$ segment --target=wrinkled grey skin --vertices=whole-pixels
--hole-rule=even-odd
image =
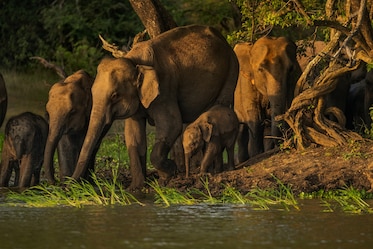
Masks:
[[[227,165],[229,170],[234,169],[234,148],[239,126],[237,117],[233,109],[225,106],[215,105],[198,117],[194,122],[187,126],[183,134],[183,146],[185,154],[186,177],[189,177],[190,160],[193,155],[202,150],[203,152],[203,158],[201,164],[200,172],[202,175],[207,173],[210,168],[214,165],[216,173],[223,171],[223,157],[222,153],[226,149],[228,157],[228,161]]]
[[[5,84],[5,82],[1,73],[0,74],[0,127],[1,127],[5,118],[7,110],[8,99],[7,92]]]
[[[40,179],[40,171],[42,166],[44,149],[48,131],[48,125],[44,118],[38,115],[28,112],[26,112],[8,119],[5,129],[5,138],[3,146],[2,155],[0,183],[0,187],[8,187],[13,169],[15,172],[15,178],[14,185],[22,188],[37,185]]]
[[[137,43],[127,54],[125,58],[115,59],[103,59],[98,67],[95,81],[92,88],[93,103],[89,127],[78,161],[75,171],[72,177],[78,179],[84,175],[94,147],[99,143],[98,138],[106,128],[110,126],[115,119],[125,119],[125,139],[130,161],[130,166],[132,178],[130,189],[140,189],[144,186],[146,173],[146,120],[155,125],[155,141],[150,157],[151,162],[158,172],[161,184],[165,182],[176,173],[176,163],[168,158],[169,151],[176,139],[181,134],[183,123],[191,123],[202,113],[213,105],[218,103],[228,106],[233,105],[233,97],[238,75],[238,61],[232,49],[221,34],[215,29],[204,26],[191,25],[170,30],[161,34],[153,39]]]
[[[87,131],[92,104],[91,88],[94,80],[88,73],[83,70],[79,70],[62,81],[54,84],[50,89],[48,101],[46,105],[47,119],[49,123],[49,131],[44,156],[44,163],[45,175],[51,185],[55,183],[54,173],[53,158],[56,148],[58,153],[59,173],[61,182],[66,176],[70,176],[73,174],[78,157]],[[88,168],[94,169],[94,157],[89,163]],[[97,151],[95,149],[94,155]]]
[[[234,49],[240,64],[240,74],[235,92],[234,109],[241,124],[237,141],[238,145],[238,159],[240,163],[247,159],[263,152],[265,143],[267,150],[273,148],[278,140],[276,139],[269,139],[264,143],[264,132],[266,119],[270,121],[270,136],[275,137],[282,137],[282,133],[278,127],[285,123],[276,121],[275,117],[284,113],[290,105],[295,93],[299,91],[296,86],[296,82],[301,74],[301,70],[296,57],[296,45],[289,40],[283,37],[276,38],[262,37],[256,41],[253,45],[246,43],[237,44]]]

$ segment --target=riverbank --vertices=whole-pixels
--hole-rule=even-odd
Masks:
[[[279,182],[291,188],[294,194],[309,193],[320,191],[328,191],[351,187],[355,189],[369,192],[373,191],[373,140],[365,140],[356,142],[344,147],[340,146],[331,148],[325,147],[309,148],[303,151],[293,150],[280,151],[272,155],[249,161],[236,169],[209,176],[207,180],[212,194],[218,196],[228,185],[243,193],[245,193],[255,188],[264,189],[272,189],[278,187]],[[190,178],[185,178],[184,173],[180,173],[168,182],[167,187],[175,188],[181,191],[185,191],[192,188],[203,189],[203,185],[198,174],[192,174]],[[126,183],[129,184],[130,178],[128,172],[122,172]],[[147,173],[149,177],[157,176],[155,171],[151,171]]]

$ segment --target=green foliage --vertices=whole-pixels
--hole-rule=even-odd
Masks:
[[[228,40],[232,45],[239,41],[246,41],[253,42],[262,36],[269,34],[275,36],[287,36],[294,40],[303,39],[310,36],[315,31],[311,26],[312,20],[319,19],[323,19],[325,15],[324,6],[324,1],[321,0],[317,1],[308,0],[302,1],[309,17],[306,17],[299,12],[297,6],[292,1],[270,0],[235,0],[242,14],[242,28],[239,30],[234,32],[227,37]],[[322,34],[321,30],[318,35]]]
[[[16,67],[20,68],[41,67],[37,62],[30,63],[30,56],[40,56],[59,65],[64,67],[65,71],[69,74],[83,68],[93,75],[100,58],[104,55],[98,35],[100,34],[109,42],[127,46],[136,34],[144,29],[143,25],[128,1],[102,0],[88,0],[70,1],[58,0],[54,1],[48,0],[30,0],[28,1],[0,1],[0,30],[2,35],[0,41],[3,45],[0,49],[0,66],[8,68]],[[194,23],[219,26],[222,21],[231,20],[233,13],[228,1],[212,0],[205,1],[189,0],[177,1],[161,0],[165,7],[173,17],[178,25],[184,25]]]
[[[206,0],[202,1],[198,0],[183,0],[179,1],[165,0],[161,1],[179,26],[191,24],[200,24],[213,26],[218,29],[224,34],[233,31],[230,29],[235,29],[235,25],[236,25],[234,20],[237,13],[235,13],[228,0],[223,1],[219,0]]]
[[[0,40],[3,45],[0,49],[2,56],[0,64],[4,67],[29,67],[29,56],[40,56],[65,66],[66,73],[70,74],[82,68],[91,73],[95,71],[99,59],[103,54],[98,36],[100,33],[110,41],[109,37],[122,44],[127,44],[129,39],[144,28],[128,1],[100,0],[58,1],[40,0],[32,0],[28,1],[0,1],[0,16],[2,36]]]
[[[115,134],[113,135],[108,135],[104,137],[97,153],[96,160],[96,171],[104,169],[109,169],[113,167],[113,165],[118,165],[121,167],[129,168],[129,159],[127,151],[124,141],[123,134]]]
[[[57,64],[63,66],[66,72],[73,72],[77,69],[83,68],[91,75],[95,75],[96,71],[96,66],[98,62],[102,57],[103,55],[102,51],[94,47],[90,47],[89,43],[86,40],[80,41],[73,45],[72,51],[70,51],[64,47],[60,45],[57,46],[56,51],[55,57]]]

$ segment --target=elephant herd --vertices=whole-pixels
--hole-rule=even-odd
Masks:
[[[276,146],[286,125],[275,120],[276,116],[284,113],[293,99],[301,90],[296,82],[302,71],[297,59],[297,47],[293,42],[283,37],[276,38],[262,37],[253,44],[239,43],[233,49],[219,32],[211,27],[192,25],[171,29],[150,40],[136,43],[123,58],[105,58],[98,64],[96,78],[81,70],[71,75],[51,87],[46,108],[46,118],[27,112],[10,118],[6,125],[0,174],[0,186],[8,186],[13,168],[15,172],[15,185],[26,187],[38,184],[42,166],[48,183],[56,184],[53,160],[54,153],[57,149],[59,168],[59,177],[62,182],[66,176],[76,179],[86,178],[94,168],[95,157],[101,142],[115,119],[125,119],[124,137],[129,157],[132,180],[129,189],[142,189],[146,180],[146,163],[147,153],[146,122],[155,127],[155,139],[150,156],[151,163],[158,172],[160,182],[165,183],[179,171],[184,171],[189,177],[192,155],[202,151],[199,173],[204,174],[213,171],[218,172],[225,171],[222,154],[226,149],[228,157],[227,170],[234,169],[234,161],[242,162]],[[183,149],[183,170],[169,157],[170,151],[180,136]],[[370,79],[368,75],[355,92],[363,95]],[[6,107],[1,101],[0,118],[4,119]],[[0,94],[6,93],[4,84],[0,84]],[[238,144],[238,154],[235,161],[234,147]],[[357,118],[354,111],[350,116]]]

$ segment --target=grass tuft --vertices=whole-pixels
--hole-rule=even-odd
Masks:
[[[123,189],[122,184],[117,181],[117,172],[113,172],[113,180],[109,181],[104,179],[98,179],[96,175],[92,173],[92,180],[93,184],[85,180],[79,181],[73,179],[69,179],[65,182],[67,187],[59,186],[40,185],[32,187],[20,193],[14,192],[8,193],[5,201],[16,204],[26,204],[26,206],[39,207],[45,207],[62,205],[65,206],[71,206],[80,208],[86,205],[101,205],[105,206],[112,205],[130,205],[135,203],[140,205],[144,205],[131,194]]]

